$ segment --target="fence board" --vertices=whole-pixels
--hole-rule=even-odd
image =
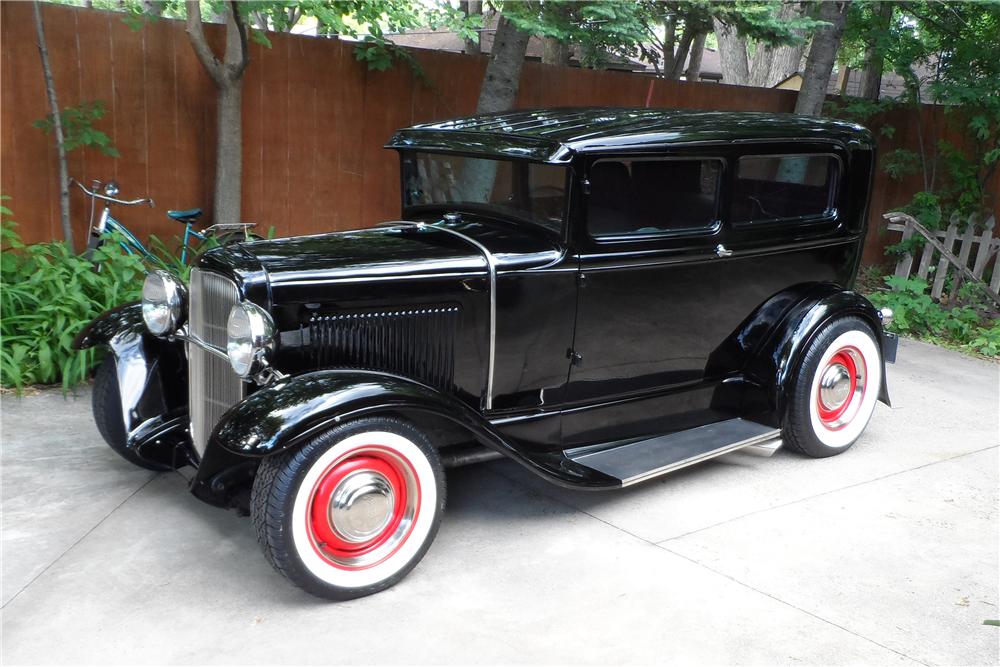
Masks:
[[[981,278],[989,257],[992,244],[992,233],[995,227],[996,221],[996,217],[992,217],[984,224],[985,230],[981,236],[979,248],[976,257],[973,270],[973,274],[977,277]]]
[[[998,253],[994,263],[992,279],[989,286],[994,293],[1000,293],[1000,253]]]
[[[926,243],[922,251],[917,274],[919,278],[926,280],[928,275],[933,253],[933,246]]]
[[[934,282],[932,287],[931,296],[936,299],[940,298],[943,290],[944,284],[950,264],[946,257],[942,255],[936,267]],[[948,228],[944,240],[944,246],[949,252],[953,252],[954,243],[958,232],[956,223],[952,223]],[[925,248],[931,248],[930,243]]]
[[[911,271],[914,258],[912,252],[906,251],[902,256],[897,265],[894,276],[902,278],[908,278]],[[906,225],[903,230],[902,234],[901,243],[909,240],[913,235],[915,230],[912,226]]]
[[[962,238],[960,249],[958,256],[958,264],[963,267],[967,267],[973,241],[975,237],[974,221],[971,217],[966,223],[966,228]],[[959,273],[955,279],[949,297],[950,301],[955,299],[961,286],[963,276]]]

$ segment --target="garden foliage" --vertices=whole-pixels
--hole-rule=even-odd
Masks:
[[[956,305],[949,307],[941,305],[929,296],[929,283],[919,278],[903,278],[887,275],[884,280],[890,290],[868,293],[868,298],[878,307],[888,307],[893,310],[894,319],[890,329],[898,333],[985,356],[1000,356],[1000,321],[989,317],[989,308],[985,298],[978,293],[980,286],[968,282],[960,290]]]
[[[74,336],[88,323],[106,310],[139,298],[145,267],[138,258],[128,254],[116,243],[107,243],[95,253],[94,260],[101,263],[101,272],[95,272],[93,262],[76,255],[61,241],[27,245],[23,243],[12,220],[6,219],[11,213],[6,207],[0,207],[4,219],[0,231],[1,250],[0,255],[0,386],[21,389],[26,385],[61,383],[64,389],[83,382],[99,360],[97,350],[78,352],[70,347]]]

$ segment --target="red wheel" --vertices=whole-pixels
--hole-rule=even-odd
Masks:
[[[849,345],[836,350],[821,371],[818,385],[815,392],[816,409],[822,426],[829,430],[839,430],[850,424],[864,400],[867,389],[867,366],[863,354],[855,347]]]
[[[420,508],[420,486],[416,471],[410,462],[395,452],[376,445],[364,445],[347,453],[321,473],[310,495],[307,517],[308,530],[314,550],[336,567],[359,568],[376,564],[391,556],[409,537]]]
[[[310,593],[334,599],[348,599],[376,592],[396,583],[420,560],[435,536],[444,502],[444,475],[437,453],[425,436],[410,424],[391,418],[370,418],[344,424],[314,439],[299,450],[264,460],[255,481],[251,503],[253,521],[266,556],[280,572]]]

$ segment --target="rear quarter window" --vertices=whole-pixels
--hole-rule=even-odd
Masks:
[[[731,219],[737,225],[750,225],[783,221],[802,221],[829,216],[833,211],[837,184],[839,179],[840,162],[834,155],[754,155],[740,157],[737,164],[732,200]]]

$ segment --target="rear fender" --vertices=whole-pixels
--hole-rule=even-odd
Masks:
[[[832,284],[818,284],[804,297],[788,309],[781,321],[750,358],[744,370],[744,375],[749,383],[763,390],[761,398],[766,398],[766,405],[757,406],[770,414],[767,421],[777,426],[783,421],[791,387],[804,355],[810,344],[824,327],[834,319],[847,316],[857,316],[871,327],[880,346],[883,339],[883,328],[877,309],[863,296],[853,291],[844,289]],[[878,398],[889,406],[884,354],[881,361],[881,383]]]

